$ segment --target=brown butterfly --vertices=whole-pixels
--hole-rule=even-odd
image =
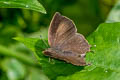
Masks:
[[[84,66],[86,65],[85,58],[84,58],[86,54],[86,52],[89,52],[90,50],[90,46],[87,41],[82,34],[77,33],[77,30],[74,23],[73,22],[73,21],[66,17],[61,15],[60,13],[56,12],[51,22],[48,32],[48,42],[50,46],[51,47],[42,52],[47,56],[49,56],[57,59],[67,61],[65,62],[72,63],[74,65],[80,66]]]

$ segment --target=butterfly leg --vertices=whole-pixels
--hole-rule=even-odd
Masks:
[[[51,57],[49,57],[49,62],[51,62]]]
[[[53,59],[54,58],[49,57],[49,62],[53,64],[55,63]]]
[[[96,45],[90,45],[89,44],[90,48],[96,48]],[[91,50],[87,52],[95,53],[95,50]]]

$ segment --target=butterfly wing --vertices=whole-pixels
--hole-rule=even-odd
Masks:
[[[48,48],[50,49],[44,51],[44,53],[45,55],[53,57],[58,59],[63,60],[67,62],[69,62],[75,65],[81,65],[79,66],[86,65],[86,63],[84,59],[85,53],[86,55],[86,52],[90,51],[90,47],[87,41],[84,37],[83,35],[77,33],[76,27],[75,26],[73,22],[69,19],[63,16],[62,16],[58,13],[56,13],[52,20],[51,24],[49,28],[48,35],[48,41],[51,48]]]
[[[75,35],[76,31],[76,30],[75,26],[71,20],[65,17],[60,15],[59,13],[55,13],[55,14],[51,22],[48,33],[48,42],[51,47],[56,47],[61,44],[65,42],[66,40],[70,38],[74,35]]]
[[[62,50],[66,51],[70,51],[74,53],[77,53],[83,55],[81,54],[85,54],[85,53],[90,51],[90,46],[87,41],[84,37],[83,35],[77,33],[68,40],[62,44],[60,46]]]
[[[90,47],[87,41],[86,40],[83,35],[77,33],[76,34],[77,30],[72,20],[70,20],[70,19],[63,16],[58,13],[55,13],[55,14],[51,22],[51,23],[48,34],[48,38],[49,44],[51,47],[55,47],[62,50],[66,51],[70,51],[80,53],[82,54],[87,52],[87,50],[88,52]]]

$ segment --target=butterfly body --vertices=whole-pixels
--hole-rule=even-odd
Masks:
[[[49,56],[57,59],[67,61],[65,62],[71,63],[75,65],[82,66],[86,65],[86,63],[84,61],[84,57],[83,55],[81,59],[81,55],[77,54],[78,53],[73,53],[69,51],[64,51],[56,49],[50,48],[48,48],[48,49],[44,51],[44,54],[47,56]]]
[[[90,50],[90,46],[87,41],[82,34],[77,33],[77,30],[73,22],[69,19],[63,16],[62,16],[58,13],[56,13],[53,18],[50,25],[48,33],[48,42],[50,46],[51,47],[42,52],[47,56],[48,56],[58,59],[63,60],[69,63],[71,63],[75,65],[82,66],[86,65],[86,63],[84,59],[86,52],[89,52]]]

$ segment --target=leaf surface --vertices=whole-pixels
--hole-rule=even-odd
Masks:
[[[0,8],[21,8],[33,10],[44,13],[46,13],[46,12],[43,6],[41,6],[43,5],[39,3],[38,0],[0,0]]]

